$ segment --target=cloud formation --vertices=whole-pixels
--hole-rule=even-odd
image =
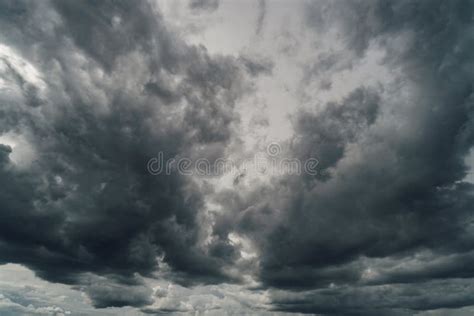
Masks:
[[[271,25],[279,6],[269,1],[260,1],[251,23],[251,38],[263,41],[233,55],[213,53],[177,26],[169,24],[160,3],[116,1],[83,2],[7,0],[0,7],[0,263],[23,264],[44,280],[66,284],[84,293],[94,308],[133,306],[138,314],[201,312],[239,314],[303,313],[329,315],[408,315],[473,306],[474,238],[472,224],[473,184],[465,180],[469,169],[465,159],[474,144],[474,62],[471,51],[474,45],[473,2],[468,0],[442,1],[393,1],[299,2],[299,33],[286,34]],[[161,151],[167,158],[247,157],[270,137],[258,138],[250,150],[246,140],[260,134],[245,135],[242,131],[258,117],[266,123],[250,127],[267,129],[273,115],[284,107],[271,107],[266,116],[258,105],[267,93],[297,101],[283,118],[291,121],[291,132],[280,140],[281,155],[301,159],[318,158],[319,174],[274,175],[243,173],[220,178],[188,177],[177,173],[154,175],[147,173],[147,161]],[[12,314],[65,313],[61,307],[25,305],[12,296],[1,295],[0,309]],[[191,11],[206,11],[209,16],[227,10],[226,1],[188,1]],[[274,38],[292,38],[295,56],[279,49]],[[263,101],[279,103],[278,96]]]
[[[35,154],[29,168],[18,168],[9,155],[17,149],[1,144],[0,153],[2,186],[0,235],[1,263],[14,262],[26,265],[46,280],[89,286],[86,290],[96,306],[144,305],[149,302],[141,290],[135,296],[133,287],[86,285],[81,274],[88,272],[106,276],[120,283],[129,283],[135,273],[148,277],[158,268],[159,259],[186,276],[187,282],[212,282],[219,282],[231,279],[223,270],[226,260],[215,253],[207,254],[201,243],[205,235],[201,228],[203,195],[189,179],[177,176],[151,177],[146,170],[146,161],[160,150],[171,156],[192,152],[194,146],[224,147],[230,136],[230,125],[237,118],[233,111],[235,101],[246,92],[246,69],[237,58],[222,56],[210,56],[203,47],[189,46],[180,40],[162,24],[158,9],[144,2],[134,4],[123,2],[80,3],[19,1],[3,3],[1,24],[3,32],[2,79],[10,85],[3,95],[1,123],[3,133],[21,136]]]
[[[339,104],[328,103],[315,114],[304,113],[295,120],[296,136],[291,149],[304,156],[318,153],[327,172],[318,178],[290,179],[278,191],[289,191],[290,199],[284,199],[280,203],[268,202],[278,209],[282,219],[264,235],[257,238],[261,251],[260,277],[268,286],[291,289],[321,289],[306,295],[288,295],[279,306],[281,310],[342,315],[401,314],[421,310],[472,305],[472,299],[459,294],[471,283],[472,273],[456,264],[457,260],[469,260],[472,247],[472,184],[461,181],[466,175],[465,157],[472,145],[473,120],[472,57],[461,52],[473,43],[471,13],[466,13],[473,4],[465,1],[435,3],[426,1],[412,2],[363,1],[346,3],[340,2],[325,5],[313,4],[308,9],[308,24],[321,32],[334,27],[344,34],[345,47],[357,56],[364,56],[373,46],[385,51],[384,63],[400,71],[398,80],[371,95],[358,88]],[[411,266],[406,264],[425,251],[430,251],[430,261]],[[403,293],[423,290],[423,297],[414,296],[407,301]],[[443,295],[452,291],[445,289],[462,287],[458,295]],[[380,298],[372,298],[374,294],[389,297],[390,303]],[[381,284],[376,287],[365,287],[370,283]],[[269,201],[276,196],[272,190]]]

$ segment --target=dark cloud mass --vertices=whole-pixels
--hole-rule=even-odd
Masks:
[[[266,284],[281,288],[330,288],[282,299],[278,309],[311,313],[359,315],[395,313],[408,314],[421,310],[472,305],[474,300],[464,295],[443,296],[451,292],[448,288],[471,284],[473,275],[461,262],[469,261],[472,244],[472,184],[461,182],[466,174],[464,157],[472,146],[473,116],[473,57],[464,50],[473,46],[472,1],[353,1],[329,3],[325,6],[309,5],[308,23],[319,31],[334,25],[344,34],[347,48],[360,56],[365,54],[370,45],[379,45],[388,51],[384,61],[402,72],[401,90],[415,89],[412,97],[406,99],[399,89],[381,96],[357,90],[340,104],[328,104],[326,109],[315,115],[305,114],[295,120],[297,135],[293,150],[304,156],[318,151],[326,173],[318,179],[305,179],[304,185],[294,179],[289,184],[292,190],[297,190],[296,198],[284,201],[277,207],[285,209],[280,222],[262,240],[262,262],[260,276]],[[431,252],[431,260],[440,260],[439,265],[429,261],[411,267],[409,263],[425,251]],[[402,35],[409,38],[404,46],[399,46]],[[370,287],[372,283],[385,284],[386,288]],[[431,280],[443,278],[433,287]],[[406,293],[413,293],[412,298],[405,298]],[[405,282],[411,285],[391,285]]]
[[[2,263],[13,262],[24,264],[49,281],[83,284],[83,273],[88,272],[109,276],[119,275],[124,279],[115,285],[91,286],[86,290],[97,307],[147,304],[143,294],[120,284],[135,274],[150,275],[157,269],[157,258],[162,256],[165,263],[188,277],[192,284],[193,274],[199,282],[220,282],[229,278],[222,270],[226,260],[216,255],[205,255],[200,246],[200,212],[203,206],[203,196],[190,181],[177,175],[150,177],[146,169],[147,160],[162,151],[171,157],[192,150],[192,146],[225,145],[229,137],[230,124],[236,119],[232,105],[245,91],[244,70],[236,59],[230,57],[210,56],[203,47],[188,46],[164,26],[156,8],[144,2],[107,1],[65,2],[4,1],[1,5],[2,42],[16,49],[42,75],[36,87],[9,65],[2,79],[11,80],[23,92],[23,96],[2,97],[0,124],[2,132],[22,135],[33,149],[35,158],[28,169],[15,168],[10,158],[11,148],[1,144],[1,193],[0,250]],[[14,63],[13,57],[3,56],[4,64]],[[41,88],[43,97],[34,92]]]
[[[246,54],[231,56],[210,53],[204,46],[189,44],[166,22],[157,4],[141,1],[2,1],[0,5],[0,134],[23,140],[30,150],[20,158],[14,155],[17,148],[0,140],[0,264],[19,263],[33,270],[41,279],[67,284],[84,292],[96,308],[135,306],[147,313],[177,313],[190,311],[182,306],[157,308],[150,306],[159,295],[143,280],[163,273],[169,281],[183,285],[245,283],[244,273],[256,281],[255,291],[268,290],[270,311],[330,315],[409,315],[444,308],[451,309],[474,305],[474,275],[473,184],[464,180],[469,168],[464,161],[474,143],[474,0],[377,1],[373,0],[305,2],[303,28],[315,35],[310,44],[318,48],[322,37],[334,31],[344,47],[316,54],[311,65],[302,65],[305,81],[300,89],[309,95],[318,77],[327,76],[323,90],[332,90],[331,74],[356,68],[374,50],[384,51],[381,63],[393,71],[394,80],[371,87],[362,80],[348,93],[341,92],[341,98],[296,111],[291,118],[294,135],[281,144],[284,154],[301,159],[318,158],[319,174],[286,175],[244,189],[245,173],[235,179],[232,188],[212,188],[179,173],[152,176],[146,171],[147,160],[163,151],[166,158],[187,156],[213,158],[224,155],[239,139],[240,120],[235,104],[256,91],[255,80],[273,76],[279,64],[264,56]],[[267,15],[272,1],[260,1],[255,32],[259,35],[271,25]],[[220,1],[189,1],[191,10],[217,11]],[[256,256],[246,256],[235,235],[249,243]],[[208,199],[224,211],[208,213]]]

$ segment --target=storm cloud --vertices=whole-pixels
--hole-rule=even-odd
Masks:
[[[5,1],[0,6],[0,263],[23,265],[48,282],[65,284],[86,295],[91,306],[98,309],[133,307],[140,314],[224,313],[233,314],[411,315],[443,309],[458,309],[474,306],[473,287],[474,273],[473,184],[466,180],[472,166],[465,162],[474,144],[474,2],[469,0],[441,1],[295,1],[296,23],[283,14],[288,6],[267,0],[252,6],[253,14],[243,25],[227,16],[239,3],[230,1],[188,1],[170,9],[161,1]],[[163,152],[165,159],[226,157],[241,161],[264,149],[272,137],[278,137],[279,156],[300,160],[317,159],[319,172],[277,175],[240,170],[237,174],[214,177],[189,176],[176,172],[153,175],[146,170],[148,160]],[[36,312],[13,294],[0,294],[1,303],[11,315]],[[202,32],[203,43],[188,27],[204,16],[214,17]],[[248,23],[250,43],[234,53],[230,53],[245,30]],[[166,16],[190,11],[179,23]],[[233,26],[211,27],[227,18]],[[228,43],[220,32],[236,39]],[[65,312],[63,308],[45,310],[54,313]],[[288,19],[288,30],[281,27]]]
[[[119,284],[136,273],[149,275],[158,268],[158,258],[189,277],[192,284],[194,274],[199,282],[218,282],[230,279],[222,270],[225,259],[206,254],[200,247],[200,213],[203,206],[202,195],[190,181],[177,175],[151,177],[146,170],[146,161],[160,150],[171,156],[193,151],[192,146],[223,145],[229,140],[229,125],[236,119],[232,105],[246,90],[244,68],[236,58],[209,55],[203,47],[189,46],[175,37],[162,23],[157,9],[147,3],[106,2],[94,3],[7,1],[2,4],[3,54],[2,78],[11,85],[2,93],[1,124],[3,133],[24,139],[34,156],[26,168],[18,168],[9,156],[13,148],[1,144],[1,261],[22,263],[47,280],[75,284],[83,284],[81,273],[87,272],[121,277]],[[92,286],[87,291],[97,306],[144,305],[147,299],[135,299],[118,288]]]

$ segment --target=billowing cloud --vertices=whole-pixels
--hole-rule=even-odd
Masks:
[[[16,262],[28,266],[45,279],[84,286],[96,306],[144,305],[148,302],[147,291],[128,286],[130,293],[119,285],[130,281],[135,273],[148,276],[158,269],[158,257],[192,282],[195,275],[197,282],[219,282],[230,278],[222,271],[227,261],[216,252],[209,255],[202,243],[205,233],[201,229],[203,196],[193,182],[176,174],[167,176],[150,176],[146,168],[147,160],[162,151],[170,157],[193,151],[193,146],[224,147],[230,136],[230,125],[237,118],[233,111],[235,101],[246,92],[246,69],[236,57],[210,56],[203,47],[189,46],[175,37],[163,24],[156,8],[144,2],[137,4],[103,2],[99,4],[54,2],[39,3],[20,1],[3,3],[1,24],[3,31],[2,80],[21,93],[15,94],[7,89],[3,95],[1,122],[2,132],[21,136],[32,149],[34,156],[30,168],[20,169],[10,157],[15,148],[5,144],[0,147],[1,180],[2,178],[0,235],[1,263]],[[83,272],[109,276],[119,284],[98,286],[84,281]]]
[[[362,58],[373,48],[384,50],[384,65],[399,70],[394,81],[371,92],[363,89],[363,84],[340,103],[328,103],[313,113],[297,114],[294,125],[296,133],[290,145],[291,152],[301,158],[318,156],[323,173],[313,177],[290,178],[265,194],[266,203],[259,201],[261,216],[278,216],[274,226],[269,228],[257,215],[252,217],[255,241],[260,251],[259,277],[267,285],[278,288],[294,289],[329,288],[307,296],[296,294],[282,299],[279,309],[311,313],[361,315],[397,312],[411,314],[415,310],[424,310],[472,305],[471,299],[463,296],[443,297],[443,288],[462,284],[459,294],[471,283],[472,273],[456,264],[456,260],[469,261],[473,239],[471,226],[472,184],[463,182],[467,169],[463,159],[472,145],[473,128],[472,113],[472,57],[462,52],[472,44],[472,17],[466,12],[472,3],[460,1],[449,3],[372,1],[368,2],[333,3],[326,5],[313,4],[308,7],[308,25],[322,32],[336,28],[342,33],[346,48]],[[414,256],[418,256],[423,251],[431,251],[431,260],[439,260],[438,265],[431,261],[415,266],[404,266]],[[430,287],[420,298],[403,299],[405,291],[419,291]],[[373,274],[373,283],[384,284],[374,288],[364,288],[366,276]],[[373,294],[387,296],[390,302],[371,298]],[[404,286],[391,285],[399,282],[412,284]],[[379,258],[387,259],[383,268]],[[352,303],[360,294],[360,303]],[[384,287],[390,292],[382,295]],[[276,210],[264,211],[267,206]],[[459,276],[467,280],[456,281]],[[331,69],[333,63],[324,67]]]
[[[261,0],[232,30],[240,36],[248,24],[250,43],[231,55],[217,54],[215,38],[209,52],[205,41],[232,29],[213,25],[237,6],[227,1],[186,1],[189,23],[203,23],[198,19],[207,18],[203,43],[199,43],[199,31],[187,33],[188,25],[172,24],[166,18],[167,11],[154,2],[4,1],[0,10],[0,263],[23,264],[44,280],[66,284],[86,295],[88,304],[98,309],[123,308],[138,314],[182,313],[237,314],[303,313],[329,315],[428,315],[442,309],[459,309],[459,316],[473,306],[472,288],[474,276],[472,213],[473,184],[465,180],[470,168],[466,163],[474,142],[474,62],[471,51],[474,42],[472,1],[405,1],[295,2],[296,21],[284,32],[274,21],[288,21],[284,5]],[[277,134],[279,158],[303,160],[317,159],[317,173],[278,174],[244,169],[233,175],[189,176],[178,173],[151,175],[146,168],[148,160],[163,152],[165,159],[229,157],[239,162],[261,150]],[[64,314],[68,309],[55,304],[22,300],[9,292],[0,296],[0,309],[12,314]],[[291,45],[282,50],[280,38],[293,38]],[[181,6],[168,6],[175,16]]]

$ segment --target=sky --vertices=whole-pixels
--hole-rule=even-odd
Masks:
[[[120,1],[2,0],[0,8],[0,315],[188,315],[461,316],[474,314],[474,3],[470,0],[178,0]]]

